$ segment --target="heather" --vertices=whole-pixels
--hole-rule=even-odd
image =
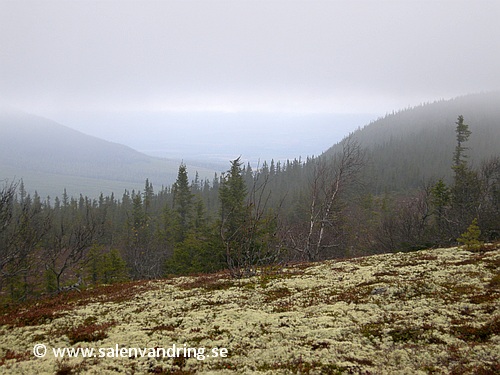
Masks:
[[[126,373],[130,374],[163,373],[190,374],[194,373],[341,374],[430,374],[469,373],[494,374],[500,371],[500,343],[499,284],[500,248],[488,244],[481,253],[458,248],[444,248],[370,256],[338,261],[330,260],[318,263],[292,263],[280,268],[260,267],[254,276],[235,279],[227,271],[210,274],[117,284],[62,293],[55,298],[43,299],[3,312],[0,318],[0,368],[3,373]],[[94,348],[167,347],[172,345],[210,348],[227,348],[229,356],[200,360],[192,357],[162,358],[134,356],[123,358],[74,358],[56,359],[49,353],[45,358],[34,358],[33,346],[39,343],[52,347]]]

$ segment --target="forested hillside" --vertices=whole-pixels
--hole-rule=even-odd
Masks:
[[[472,132],[468,145],[471,164],[477,166],[484,160],[499,153],[500,147],[500,92],[495,92],[462,96],[451,100],[443,100],[406,109],[390,114],[371,123],[353,134],[363,147],[367,149],[369,162],[366,174],[366,180],[372,192],[379,193],[386,191],[399,191],[417,188],[430,178],[444,178],[448,183],[453,175],[450,165],[455,142],[454,130],[457,116],[463,115]],[[339,147],[334,145],[326,154],[334,153]]]
[[[81,194],[97,197],[101,191],[108,195],[112,192],[121,193],[126,189],[142,188],[147,177],[157,185],[169,185],[173,183],[177,174],[178,162],[151,157],[140,153],[126,146],[110,142],[84,134],[47,119],[18,111],[11,110],[0,112],[0,179],[23,179],[29,192],[36,190],[42,197],[61,195],[65,187],[69,194],[77,196]],[[213,176],[214,172],[201,168],[196,168],[203,176]]]
[[[128,279],[149,279],[175,274],[189,274],[227,269],[232,277],[240,278],[255,274],[263,266],[277,266],[296,261],[312,261],[462,244],[471,251],[484,251],[486,243],[500,240],[500,148],[492,147],[499,139],[491,100],[498,96],[468,96],[479,104],[475,110],[462,111],[458,103],[467,101],[467,97],[448,102],[440,102],[391,115],[348,137],[320,157],[281,162],[265,162],[256,170],[239,159],[232,160],[226,172],[210,180],[190,175],[185,164],[179,165],[174,185],[159,187],[147,179],[140,190],[126,191],[121,196],[101,194],[99,198],[63,195],[50,200],[28,192],[24,183],[17,181],[4,182],[0,192],[0,299],[7,303],[25,300],[47,293],[58,293],[73,285],[111,283]],[[383,181],[372,176],[378,165],[384,175],[396,175],[399,185],[374,187],[373,182]],[[443,123],[443,143],[450,143],[449,150],[427,137],[427,133],[438,134],[439,125],[424,127],[438,117],[435,124]],[[427,119],[405,127],[416,132],[403,132],[404,118]],[[409,167],[417,170],[419,165],[424,170],[432,170],[432,179],[425,179]],[[450,106],[457,114],[439,116],[439,108]],[[443,153],[441,161],[429,159],[428,166],[422,164],[422,158]],[[466,113],[488,125],[476,126],[466,117]],[[433,166],[440,163],[448,165],[441,172]],[[389,138],[386,149],[377,137]],[[490,156],[487,160],[479,161],[481,155]],[[424,153],[425,147],[436,147]],[[476,133],[490,135],[486,139]],[[374,157],[382,153],[386,159]]]

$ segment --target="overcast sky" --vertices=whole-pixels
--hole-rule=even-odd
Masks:
[[[383,113],[422,102],[474,92],[500,89],[500,1],[275,1],[271,0],[253,1],[89,1],[44,1],[0,0],[0,101],[33,112],[84,110],[202,110],[300,112],[348,112]]]

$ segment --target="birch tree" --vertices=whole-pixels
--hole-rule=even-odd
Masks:
[[[319,157],[314,163],[309,187],[310,191],[306,222],[301,225],[302,230],[293,230],[289,237],[291,248],[300,254],[300,257],[308,261],[315,261],[331,257],[334,249],[339,247],[343,238],[342,217],[342,209],[345,196],[349,189],[357,182],[359,174],[364,164],[364,153],[357,141],[351,135],[341,142],[339,151],[331,157]]]

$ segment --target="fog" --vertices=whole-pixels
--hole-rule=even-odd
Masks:
[[[100,112],[96,113],[85,112],[61,114],[62,121],[89,133],[99,133],[102,138],[128,145],[141,152],[154,156],[176,160],[192,161],[219,170],[224,170],[229,166],[229,161],[239,157],[255,166],[271,159],[284,161],[288,159],[317,155],[326,150],[348,133],[369,122],[376,115],[372,114],[310,114],[243,112],[228,113],[224,112],[136,112],[129,111],[117,113]]]
[[[197,129],[207,129],[208,125],[198,113],[250,113],[270,114],[270,120],[278,114],[311,115],[309,131],[321,131],[324,122],[316,123],[313,114],[355,114],[376,116],[412,105],[474,92],[500,89],[500,44],[498,40],[498,20],[500,16],[500,1],[163,1],[1,1],[0,7],[0,103],[43,115],[91,134],[118,141],[116,128],[122,134],[136,134],[129,139],[147,138],[149,125],[157,132],[161,125],[140,121],[122,121],[126,113],[178,113],[192,124],[184,129],[170,124],[165,133],[189,131],[189,139],[196,137]],[[356,124],[332,122],[335,132],[346,134]],[[238,124],[220,124],[234,129]],[[298,131],[294,140],[302,140]],[[200,119],[197,125],[192,123],[194,118]],[[267,121],[267,128],[276,125]]]

